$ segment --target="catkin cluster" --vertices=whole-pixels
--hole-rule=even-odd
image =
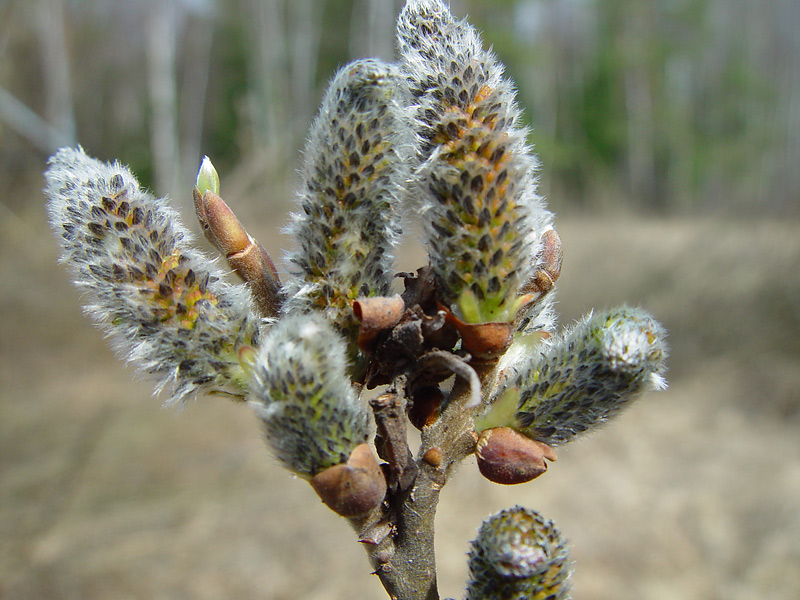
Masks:
[[[251,237],[219,195],[219,176],[205,160],[192,196],[203,232],[245,284],[226,283],[226,272],[193,247],[193,239],[168,203],[145,192],[127,168],[89,158],[81,149],[61,149],[51,158],[46,175],[51,224],[60,237],[62,257],[85,296],[85,308],[123,357],[168,390],[173,403],[202,393],[225,393],[248,401],[262,421],[271,452],[287,469],[309,481],[324,503],[361,526],[375,518],[361,540],[382,546],[374,558],[382,574],[392,571],[387,543],[414,544],[399,511],[415,501],[416,476],[436,471],[437,492],[452,470],[442,457],[475,453],[481,474],[500,484],[520,483],[540,476],[556,458],[554,448],[614,417],[643,391],[663,388],[667,352],[663,327],[642,309],[623,307],[590,315],[560,333],[554,331],[553,290],[561,270],[562,245],[536,188],[536,163],[512,88],[501,64],[469,23],[454,18],[442,0],[408,0],[397,21],[398,61],[358,60],[341,68],[328,86],[305,143],[296,209],[288,229],[296,246],[286,257],[291,277],[283,284],[267,251]],[[467,600],[569,600],[567,545],[554,525],[536,513],[516,506],[485,521],[472,545]],[[390,298],[393,253],[404,212],[416,212],[424,224],[430,266],[406,277],[406,293]],[[435,434],[440,436],[416,464],[401,439],[405,426],[403,409],[372,404],[378,416],[378,450],[389,465],[380,465],[369,445],[373,420],[359,390],[376,382],[394,384],[393,399],[406,392],[410,420],[422,430],[423,448]],[[457,402],[461,381],[450,392],[438,386],[452,371],[468,382],[470,400]],[[428,566],[420,565],[417,574],[431,584]],[[378,315],[366,323],[367,298]]]

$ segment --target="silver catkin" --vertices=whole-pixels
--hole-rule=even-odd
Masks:
[[[544,518],[537,512],[517,506],[500,512],[486,520],[479,529],[478,536],[472,543],[469,559],[470,580],[467,591],[467,600],[570,600],[570,569],[567,543],[553,522]]]
[[[268,332],[253,364],[250,388],[252,405],[264,423],[267,442],[280,462],[294,473],[310,478],[329,467],[346,462],[355,447],[368,441],[370,414],[357,397],[347,377],[346,344],[330,322],[318,313],[291,315],[283,318]]]
[[[236,353],[240,347],[257,344],[261,322],[252,310],[246,288],[223,282],[223,272],[191,245],[192,237],[166,200],[156,198],[142,189],[133,174],[119,163],[105,163],[90,157],[80,148],[63,148],[50,158],[45,177],[51,226],[60,238],[62,262],[67,265],[83,295],[85,311],[110,340],[116,352],[139,371],[155,379],[156,391],[166,390],[172,403],[200,393],[219,392],[243,395],[243,376]]]
[[[294,279],[286,283],[286,313],[316,311],[324,312],[354,346],[358,327],[351,305],[356,298],[387,294],[392,280],[392,252],[399,233],[400,211],[397,205],[408,177],[408,156],[414,147],[414,138],[406,115],[404,82],[395,66],[376,60],[360,60],[343,67],[333,79],[325,94],[318,114],[311,126],[303,157],[302,181],[298,195],[299,210],[293,215],[289,231],[295,239],[297,248],[287,256]]]
[[[503,76],[503,66],[490,50],[485,50],[479,34],[468,22],[455,19],[441,0],[410,0],[398,18],[397,32],[402,68],[411,91],[416,126],[421,142],[418,166],[415,173],[417,203],[426,227],[426,238],[433,268],[444,300],[459,317],[467,322],[514,321],[519,306],[515,303],[519,291],[534,269],[540,236],[553,220],[536,191],[536,159],[527,143],[527,131],[523,126],[512,83]]]
[[[492,400],[497,413],[504,413],[503,404],[516,403],[510,422],[494,424],[508,425],[537,440],[552,445],[562,444],[599,426],[615,416],[642,392],[665,387],[665,361],[668,354],[663,327],[647,312],[639,308],[622,307],[597,313],[584,318],[560,337],[544,342],[531,352],[516,354],[501,366],[504,374]]]

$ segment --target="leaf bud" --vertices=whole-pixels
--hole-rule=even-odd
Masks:
[[[208,157],[209,156],[204,156],[196,180],[196,187],[202,196],[207,190],[215,194],[220,194],[220,180],[217,172],[215,168]]]
[[[262,314],[267,317],[273,317],[278,314],[280,306],[280,282],[276,267],[264,247],[249,235],[227,203],[212,190],[208,190],[201,194],[199,188],[194,188],[193,195],[196,215],[207,239],[226,259],[230,267],[248,284],[254,299]]]

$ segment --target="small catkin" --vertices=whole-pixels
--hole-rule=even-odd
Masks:
[[[304,152],[301,187],[298,195],[299,211],[294,215],[289,229],[298,247],[287,257],[294,279],[286,283],[286,312],[321,311],[342,331],[354,348],[359,324],[353,313],[352,304],[356,298],[388,294],[392,279],[392,250],[399,233],[400,212],[397,203],[408,176],[408,156],[412,151],[414,137],[404,109],[404,83],[396,67],[377,60],[360,60],[343,67],[333,79],[323,98],[321,108],[310,129]]]
[[[243,374],[237,356],[239,347],[257,344],[262,321],[253,312],[246,287],[224,283],[223,274],[210,260],[191,247],[192,237],[181,223],[177,213],[166,202],[143,191],[130,171],[118,163],[107,164],[87,156],[82,149],[63,148],[50,158],[46,178],[50,224],[60,237],[62,262],[68,266],[84,296],[84,310],[108,336],[119,355],[156,380],[156,390],[168,389],[172,403],[202,392],[225,392],[243,397]]]
[[[521,115],[511,83],[503,77],[503,66],[492,52],[484,49],[479,34],[468,22],[455,20],[441,0],[408,1],[398,20],[397,33],[403,71],[408,82],[414,104],[415,125],[422,142],[415,176],[418,196],[434,273],[445,303],[465,322],[513,321],[519,308],[518,293],[532,272],[541,234],[553,219],[536,192],[536,159],[526,141],[527,131],[520,123]]]
[[[511,423],[505,423],[534,439],[550,445],[563,444],[611,419],[642,392],[665,387],[664,373],[667,354],[664,328],[643,309],[622,307],[585,317],[561,337],[543,342],[538,351],[516,354],[516,360],[504,366],[505,375],[494,395],[498,406],[511,401],[516,402],[516,410]]]
[[[330,322],[318,313],[285,316],[267,334],[251,368],[251,404],[265,425],[267,441],[277,458],[291,471],[309,479],[329,467],[345,463],[355,447],[368,441],[370,415],[355,393],[346,374],[346,344]]]
[[[469,557],[470,579],[467,590],[467,600],[569,600],[569,581],[570,569],[567,544],[552,521],[544,519],[539,513],[518,506],[501,512],[486,520],[479,529],[477,538],[473,541]]]

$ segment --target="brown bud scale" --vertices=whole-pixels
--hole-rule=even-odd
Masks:
[[[537,257],[538,268],[521,290],[521,295],[530,294],[537,299],[551,291],[560,275],[563,261],[563,248],[561,240],[556,230],[551,229],[544,232],[541,237],[542,248]]]
[[[550,461],[556,461],[556,453],[550,446],[527,437],[508,427],[486,429],[480,434],[476,447],[476,454],[479,470],[484,477],[496,483],[509,485],[528,482],[543,474],[547,469],[546,459]]]
[[[514,328],[513,323],[501,322],[467,323],[461,320],[446,307],[440,304],[439,309],[445,312],[446,322],[457,330],[461,337],[464,348],[476,358],[485,360],[498,358],[506,351],[513,341],[513,334]]]
[[[445,398],[444,392],[437,385],[425,385],[413,389],[410,396],[412,402],[408,411],[408,417],[413,426],[421,431],[425,427],[431,425],[437,420],[440,408]]]
[[[443,458],[443,454],[441,449],[437,447],[432,447],[425,452],[423,456],[423,460],[432,467],[437,468],[441,465]]]
[[[361,443],[352,452],[347,462],[328,468],[314,476],[310,481],[311,485],[323,502],[336,513],[345,517],[354,517],[363,515],[380,505],[384,498],[387,488],[385,477],[369,446]]]
[[[389,297],[380,296],[376,297],[360,298],[353,302],[353,311],[355,316],[360,322],[358,334],[358,347],[365,351],[369,351],[376,336],[382,331],[390,329],[399,322],[405,310],[405,303],[399,295]]]

